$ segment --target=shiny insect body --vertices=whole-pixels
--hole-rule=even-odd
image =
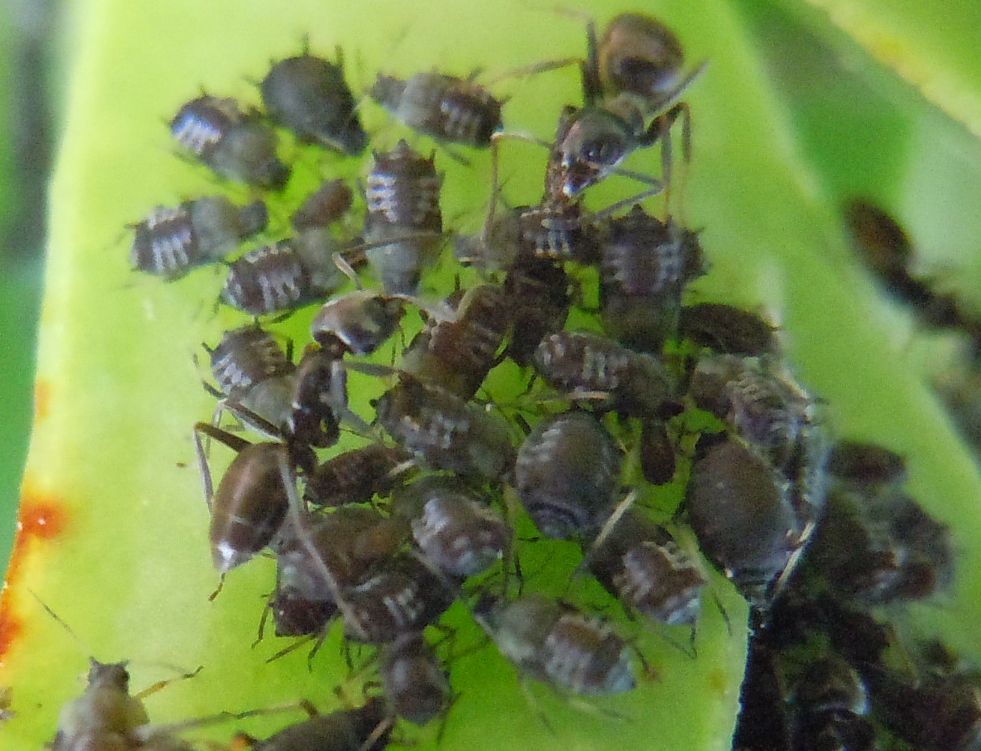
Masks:
[[[703,254],[695,234],[670,220],[666,223],[648,214],[638,205],[624,216],[606,221],[600,251],[600,297],[601,315],[606,332],[627,347],[647,352],[660,352],[665,340],[676,335],[682,293],[686,284],[703,273]]]
[[[342,51],[337,49],[337,63],[306,53],[274,63],[260,85],[263,103],[270,119],[294,132],[301,141],[316,143],[352,156],[360,154],[367,144],[367,136],[355,111],[355,100],[344,78]]]
[[[194,429],[195,443],[211,517],[209,537],[215,569],[222,575],[247,561],[271,543],[283,524],[289,508],[290,491],[284,484],[282,468],[300,465],[309,472],[314,462],[312,452],[289,447],[284,443],[266,442],[253,444],[206,423],[196,423]],[[225,444],[238,453],[225,472],[215,492],[210,472],[199,437],[202,433]]]
[[[326,228],[311,228],[288,239],[249,251],[231,264],[220,298],[226,304],[256,317],[291,310],[322,299],[342,285],[346,278],[333,262],[333,254],[339,250],[336,242]]]
[[[692,556],[687,553],[661,528],[636,511],[628,510],[605,535],[601,535],[585,552],[589,569],[603,586],[630,610],[667,625],[693,624],[697,617],[706,580]]]
[[[257,113],[243,113],[234,99],[204,95],[183,105],[170,123],[171,133],[179,144],[221,176],[262,188],[281,190],[289,178],[289,169],[276,156],[277,140],[275,132],[261,121]]]
[[[511,468],[514,456],[508,425],[502,417],[437,386],[430,385],[404,374],[395,386],[380,397],[375,404],[378,421],[399,445],[428,467],[454,471],[466,476],[495,481],[501,479]]]
[[[434,72],[423,72],[414,75],[406,80],[379,74],[369,95],[395,118],[410,128],[430,136],[439,141],[482,148],[490,145],[492,135],[502,128],[501,111],[503,102],[472,80]]]
[[[579,395],[594,402],[597,406],[613,409],[624,415],[644,417],[655,414],[660,406],[672,393],[671,379],[660,361],[651,355],[635,352],[602,335],[583,332],[562,331],[544,337],[535,352],[533,362],[536,370],[548,384],[574,399]]]
[[[422,270],[436,260],[441,242],[442,216],[439,201],[442,177],[435,172],[434,155],[426,158],[411,149],[403,139],[391,152],[375,152],[374,162],[366,180],[365,195],[367,206],[364,235],[367,246],[365,253],[369,263],[379,277],[385,293],[415,295]]]
[[[392,713],[414,724],[423,725],[447,710],[451,699],[451,690],[446,672],[437,659],[433,651],[419,632],[409,632],[401,635],[392,642],[385,645],[381,649],[379,671],[385,696]]]
[[[457,305],[455,317],[448,320],[431,319],[405,350],[400,367],[406,372],[421,380],[436,384],[467,400],[474,395],[495,363],[497,353],[510,329],[511,320],[508,302],[501,286],[490,284],[473,286],[465,292]]]
[[[405,467],[409,456],[399,449],[378,443],[373,443],[366,446],[341,453],[325,461],[308,477],[304,496],[307,501],[318,506],[332,507],[369,502],[375,494],[384,495],[398,482],[401,468]]]
[[[304,721],[289,726],[269,737],[252,745],[251,751],[341,751],[382,751],[388,744],[392,726],[385,700],[377,697],[368,699],[361,708],[341,710],[325,715],[318,715]]]
[[[454,478],[434,475],[422,478],[399,490],[393,503],[393,512],[410,520],[414,540],[429,561],[448,576],[470,576],[482,572],[501,559],[511,544],[511,530],[501,516],[490,509],[473,490]]]
[[[749,600],[763,605],[771,595],[771,585],[788,570],[807,538],[809,527],[805,518],[796,510],[789,482],[764,459],[741,443],[733,440],[727,440],[711,447],[693,466],[686,500],[689,519],[703,553],[725,573]]]
[[[131,225],[135,235],[130,254],[131,265],[134,269],[171,279],[179,278],[196,266],[219,260],[236,248],[240,241],[263,230],[268,218],[265,204],[260,200],[239,208],[222,196],[209,196],[185,202],[176,207],[158,206],[139,223]]]
[[[635,684],[630,663],[628,646],[602,619],[588,616],[570,606],[534,593],[509,602],[484,601],[477,604],[476,615],[481,624],[489,633],[503,655],[513,662],[522,675],[547,683],[559,691],[580,695],[609,695],[631,690]]]
[[[353,193],[351,189],[342,179],[325,180],[313,193],[311,193],[291,216],[291,223],[294,229],[299,232],[316,227],[326,227],[340,219],[351,207],[353,200]]]
[[[611,509],[620,474],[621,456],[610,434],[596,418],[586,412],[569,412],[544,419],[536,425],[520,447],[515,464],[515,486],[522,503],[541,533],[546,537],[565,539],[590,535],[600,526]]]

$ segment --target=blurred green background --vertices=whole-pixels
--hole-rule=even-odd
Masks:
[[[47,0],[4,0],[0,5],[0,144],[0,258],[0,405],[0,422],[4,436],[0,453],[0,564],[5,568],[14,533],[21,472],[26,452],[33,407],[33,386],[34,350],[44,253],[45,193],[53,140],[53,97],[51,53],[54,43],[54,3]]]

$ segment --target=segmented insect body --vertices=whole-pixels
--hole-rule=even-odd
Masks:
[[[219,175],[259,187],[279,190],[285,186],[289,176],[289,168],[279,161],[276,154],[277,140],[275,132],[260,121],[255,114],[242,112],[234,99],[205,95],[184,104],[170,123],[171,133],[178,142]]]
[[[596,402],[600,406],[607,406],[627,416],[652,416],[672,391],[669,375],[659,361],[651,355],[635,352],[604,336],[585,332],[562,331],[544,337],[536,350],[533,361],[536,371],[552,386],[574,397],[578,393],[588,394],[592,398],[602,394],[608,395]]]
[[[678,323],[678,338],[688,339],[700,346],[709,348],[718,353],[748,356],[759,356],[778,353],[780,348],[774,327],[758,315],[729,305],[718,303],[701,303],[681,307]]]
[[[290,578],[292,572],[278,569],[276,589],[269,606],[272,610],[276,637],[300,636],[321,633],[329,622],[337,614],[337,607],[333,599],[309,599],[301,594]]]
[[[626,346],[641,351],[659,352],[666,339],[676,334],[683,287],[703,272],[703,254],[695,234],[670,221],[666,224],[648,214],[639,206],[635,206],[626,216],[607,221],[601,249],[600,273],[601,277],[600,297],[601,313],[606,332]]]
[[[170,279],[180,278],[195,266],[218,260],[234,249],[240,241],[263,230],[268,219],[265,204],[260,200],[240,208],[221,196],[209,196],[185,202],[176,207],[158,206],[144,219],[133,226],[135,234],[130,256],[131,265],[135,269]]]
[[[454,256],[463,266],[473,266],[487,272],[503,271],[511,268],[519,254],[520,246],[520,208],[496,211],[492,220],[480,233],[472,235],[457,235],[454,239]]]
[[[225,332],[217,346],[212,349],[205,347],[209,354],[212,373],[222,394],[226,397],[245,403],[245,399],[261,383],[270,379],[291,376],[296,368],[287,358],[285,353],[273,337],[257,325],[250,325]]]
[[[468,288],[457,306],[453,320],[430,320],[426,327],[415,337],[403,354],[401,368],[419,379],[437,384],[466,400],[475,394],[495,362],[495,357],[507,334],[511,321],[509,305],[502,288],[491,283]]]
[[[374,163],[366,181],[367,211],[364,234],[365,241],[370,245],[365,252],[369,263],[378,275],[387,294],[416,294],[422,269],[434,262],[439,251],[442,216],[439,204],[442,177],[436,173],[433,156],[426,158],[411,149],[402,139],[391,152],[374,154]]]
[[[361,448],[343,452],[319,465],[314,473],[307,478],[305,497],[308,502],[321,506],[332,507],[369,502],[375,494],[385,495],[398,480],[394,473],[408,459],[408,455],[401,450],[378,443],[373,443]]]
[[[126,751],[137,746],[138,741],[134,731],[150,722],[141,700],[129,694],[129,676],[124,663],[101,663],[91,660],[87,687],[82,696],[65,705],[60,714],[57,733],[52,746],[52,751],[87,751],[91,749],[102,749]]]
[[[502,654],[514,663],[522,673],[551,685],[559,690],[581,695],[606,695],[629,691],[635,684],[630,665],[628,646],[601,618],[587,616],[572,607],[533,593],[509,603],[483,602],[477,605],[477,615],[494,640]]]
[[[502,128],[501,111],[503,102],[493,97],[486,89],[472,81],[434,72],[422,72],[404,80],[379,74],[369,95],[395,118],[414,130],[427,134],[438,140],[478,147],[490,146],[492,134]]]
[[[338,47],[336,64],[308,53],[285,59],[274,64],[261,83],[260,89],[264,106],[271,119],[293,131],[301,140],[316,143],[353,156],[361,153],[368,142],[355,109],[355,100],[344,78],[343,57]]]
[[[507,272],[504,284],[505,294],[510,304],[513,322],[512,335],[507,347],[507,355],[520,366],[528,366],[540,342],[548,334],[559,331],[563,328],[571,306],[570,278],[560,264],[546,259],[521,255]]]
[[[337,366],[337,358],[329,352],[312,346],[306,350],[297,367],[293,378],[294,384],[289,404],[290,412],[286,432],[287,439],[300,445],[322,448],[330,446],[337,442],[340,437],[338,412],[346,403],[346,371]]]
[[[364,706],[356,709],[340,710],[327,715],[319,715],[288,727],[253,746],[253,751],[342,751],[381,751],[388,745],[391,729],[386,703],[381,697],[374,697],[367,700]]]
[[[861,677],[848,663],[839,657],[829,656],[812,662],[797,682],[790,698],[793,707],[792,742],[794,751],[807,751],[834,748],[864,750],[874,749],[875,729],[863,716],[867,708],[867,696]]]
[[[351,206],[353,201],[353,194],[351,189],[343,180],[335,179],[323,182],[320,187],[308,196],[296,211],[291,215],[291,224],[298,233],[315,227],[326,227],[341,218]]]
[[[333,352],[339,357],[349,352],[356,355],[364,355],[372,353],[390,337],[397,327],[404,312],[403,300],[378,294],[370,290],[356,290],[327,301],[314,317],[311,323],[311,332],[314,339],[326,349]]]
[[[906,467],[904,458],[891,450],[877,444],[845,440],[840,440],[832,448],[828,457],[827,471],[837,482],[856,487],[870,489],[890,485],[900,485],[906,480]]]
[[[611,436],[596,418],[586,412],[569,412],[544,419],[537,424],[520,447],[515,464],[515,487],[524,506],[541,533],[547,537],[564,539],[592,534],[604,520],[610,509],[619,479],[621,458]]]
[[[407,633],[420,631],[426,626],[435,622],[457,597],[458,583],[436,573],[414,556],[406,554],[399,554],[382,560],[369,577],[343,590],[343,596],[348,606],[344,611],[346,636],[350,639],[372,644],[389,643]]]
[[[398,384],[380,397],[375,405],[378,422],[401,446],[423,463],[435,469],[446,469],[471,477],[498,480],[510,469],[515,457],[507,424],[500,415],[486,410],[436,386],[429,385],[409,376],[403,376]]]
[[[401,635],[394,641],[383,646],[381,650],[379,669],[385,696],[394,714],[417,725],[425,724],[446,710],[452,695],[447,676],[432,650],[426,643],[421,633],[407,633]]]
[[[645,479],[649,482],[655,484],[664,484],[670,482],[675,474],[677,466],[676,450],[667,426],[664,421],[655,417],[646,417],[641,424],[641,434],[638,449],[642,472]]]
[[[627,607],[653,620],[670,625],[694,623],[699,611],[702,589],[707,582],[694,559],[688,554],[662,529],[637,512],[627,511],[605,538],[586,551],[589,568],[603,586]]]
[[[314,228],[298,234],[292,238],[252,250],[232,263],[220,299],[230,306],[256,316],[290,310],[325,297],[343,284],[347,277],[332,262],[332,255],[337,249],[337,244],[325,228]]]
[[[393,506],[394,512],[410,519],[414,540],[429,561],[450,576],[470,576],[484,571],[501,558],[510,545],[511,531],[502,517],[488,508],[475,493],[457,480],[443,476],[431,476],[420,479],[404,488],[397,494]]]
[[[702,552],[726,574],[749,600],[762,604],[767,600],[769,585],[788,569],[795,552],[805,543],[807,524],[796,511],[789,482],[764,459],[742,444],[731,439],[711,447],[702,458],[695,462],[687,492],[687,506],[692,528],[698,538]]]
[[[569,260],[586,265],[596,262],[599,258],[600,246],[599,235],[594,224],[586,218],[580,205],[570,200],[546,198],[542,203],[536,206],[520,209],[518,221],[520,253],[557,261]]]

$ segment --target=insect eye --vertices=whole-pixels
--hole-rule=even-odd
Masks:
[[[620,150],[616,142],[609,139],[602,138],[588,141],[584,144],[583,155],[587,161],[595,163],[611,163],[617,160]]]

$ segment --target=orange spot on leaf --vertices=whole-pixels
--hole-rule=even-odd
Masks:
[[[28,490],[23,491],[18,515],[17,530],[3,591],[0,595],[0,663],[22,630],[20,621],[14,613],[13,604],[13,595],[25,560],[29,550],[39,543],[45,543],[58,536],[64,531],[67,523],[66,512],[63,505],[51,498],[42,496]]]
[[[35,384],[34,395],[34,415],[36,423],[40,423],[48,417],[50,408],[51,387],[49,382],[43,379],[38,378]]]

